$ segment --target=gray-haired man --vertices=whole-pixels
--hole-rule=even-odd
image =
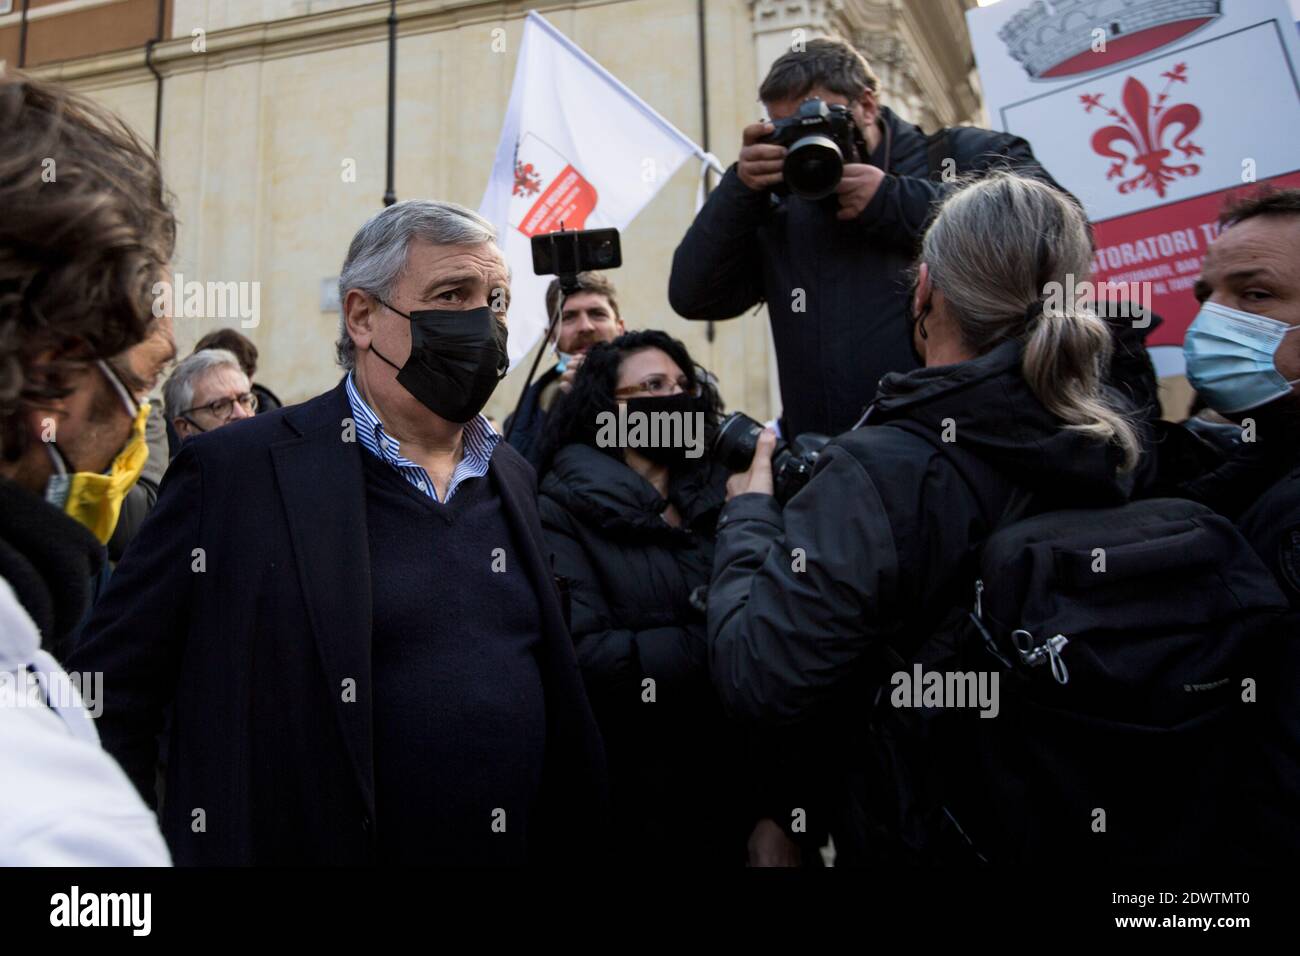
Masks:
[[[163,388],[166,413],[179,438],[185,440],[235,421],[252,417],[256,413],[257,400],[247,376],[233,353],[224,349],[209,349],[189,355],[176,366]]]
[[[179,864],[410,863],[484,865],[579,859],[597,850],[604,813],[604,760],[541,539],[533,469],[495,435],[479,412],[505,369],[505,265],[488,222],[449,202],[407,201],[378,212],[355,236],[341,271],[340,384],[323,396],[188,440],[172,465],[157,506],[97,608],[75,666],[105,672],[101,735],[146,796],[152,800],[158,729],[165,706],[174,701],[162,826]]]

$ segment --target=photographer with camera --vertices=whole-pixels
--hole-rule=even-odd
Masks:
[[[1073,302],[1052,306],[1051,284],[1088,274],[1091,251],[1086,221],[1071,198],[1033,179],[1000,172],[976,181],[947,199],[923,238],[907,334],[925,367],[886,376],[862,425],[824,446],[811,478],[783,510],[773,497],[773,432],[761,434],[748,471],[732,476],[721,515],[708,606],[711,669],[715,685],[734,717],[789,725],[814,718],[834,729],[839,799],[831,826],[840,863],[854,864],[951,849],[954,819],[963,859],[1087,858],[1099,852],[1170,861],[1207,852],[1212,844],[1181,828],[1214,819],[1232,774],[1215,761],[1229,759],[1232,671],[1285,605],[1266,572],[1227,521],[1190,501],[1129,501],[1140,450],[1139,430],[1102,378],[1114,345],[1104,320]],[[942,676],[973,674],[993,687],[990,700],[923,704],[890,693],[917,668]],[[911,706],[974,717],[970,743],[953,744]],[[1089,809],[1097,806],[1125,819],[1126,832],[1090,842]],[[1182,690],[1189,684],[1208,689],[1194,701]],[[977,744],[996,738],[1002,745],[990,755]]]
[[[780,793],[802,776],[775,738],[759,738],[727,722],[709,678],[703,597],[713,564],[715,522],[724,502],[727,471],[708,453],[703,439],[717,427],[722,402],[709,374],[696,364],[682,343],[660,330],[642,330],[591,346],[570,390],[552,405],[540,449],[541,478],[538,504],[544,535],[571,602],[571,630],[583,678],[609,756],[614,817],[614,859],[659,865],[706,864],[798,865],[801,855],[797,842],[775,821],[788,819],[792,799]],[[625,445],[599,424],[621,415],[632,423],[644,416],[694,417],[693,442],[642,442],[629,427]],[[806,861],[818,862],[811,846]]]
[[[1023,138],[970,127],[951,128],[930,137],[879,104],[879,81],[861,54],[843,40],[813,39],[803,52],[788,52],[773,64],[758,93],[772,121],[746,127],[739,157],[710,196],[675,252],[668,295],[675,312],[692,321],[734,318],[764,300],[768,304],[784,409],[782,433],[791,439],[808,430],[833,436],[851,427],[874,396],[881,376],[917,367],[906,336],[907,283],[904,276],[933,205],[949,191],[948,175],[1007,165],[1049,182]]]

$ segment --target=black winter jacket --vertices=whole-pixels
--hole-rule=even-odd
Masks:
[[[972,600],[970,562],[1020,486],[1032,492],[1032,509],[1121,505],[1129,495],[1131,479],[1118,472],[1118,450],[1063,428],[1032,394],[1020,371],[1020,344],[1008,341],[975,361],[887,376],[865,425],[836,439],[822,455],[812,480],[781,510],[769,495],[739,495],[721,513],[708,610],[711,667],[715,685],[732,714],[755,721],[788,722],[820,720],[833,730],[839,753],[833,757],[841,799],[832,826],[841,863],[862,863],[867,835],[855,829],[867,792],[854,735],[865,722],[876,652],[884,641],[903,653],[934,630],[953,607]],[[802,553],[802,568],[790,557]],[[941,441],[946,428],[953,442]]]
[[[620,858],[660,862],[742,863],[746,830],[757,818],[744,791],[743,740],[727,723],[708,676],[704,611],[691,605],[691,592],[709,583],[716,518],[724,499],[726,473],[708,464],[675,477],[668,493],[685,524],[672,528],[660,515],[668,502],[636,472],[595,448],[575,443],[560,449],[540,486],[539,509],[546,538],[555,555],[554,571],[567,581],[571,598],[571,630],[586,688],[606,744]],[[654,680],[654,702],[646,702],[646,678]]]
[[[876,195],[855,221],[839,222],[834,199],[814,203],[794,196],[776,202],[767,191],[752,191],[741,182],[733,164],[707,200],[674,254],[668,297],[676,313],[693,320],[728,320],[766,300],[778,364],[786,438],[808,431],[834,435],[852,427],[875,396],[879,380],[885,373],[916,369],[907,316],[910,289],[906,275],[935,204],[954,187],[932,180],[925,132],[882,107],[883,137],[870,162],[887,173]],[[959,174],[1004,165],[1056,185],[1037,163],[1027,141],[1014,136],[971,127],[949,129],[947,146]]]

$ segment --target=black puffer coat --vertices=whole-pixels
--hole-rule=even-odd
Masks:
[[[555,556],[554,573],[567,580],[571,601],[571,628],[584,680],[606,744],[618,838],[617,858],[631,861],[742,863],[745,835],[757,816],[746,790],[742,739],[727,723],[708,676],[704,613],[691,603],[692,592],[708,583],[713,556],[715,520],[724,500],[726,473],[706,464],[674,478],[668,495],[685,522],[680,529],[669,525],[660,515],[668,503],[648,482],[622,462],[589,446],[574,443],[559,450],[541,484],[539,506],[544,531]],[[653,680],[654,702],[648,701],[647,679]]]

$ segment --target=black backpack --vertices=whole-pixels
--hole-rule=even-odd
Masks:
[[[887,648],[864,745],[867,752],[865,799],[856,822],[876,859],[920,863],[1205,862],[1229,857],[1244,807],[1241,782],[1253,772],[1252,723],[1246,678],[1259,679],[1254,656],[1268,641],[1275,641],[1287,605],[1271,575],[1230,521],[1198,504],[1176,499],[1150,499],[1115,508],[1048,512],[1025,518],[1029,499],[1019,492],[1004,518],[969,562],[968,597],[930,637],[902,651]],[[920,677],[929,673],[997,675],[997,717],[981,718],[977,708],[895,707],[897,673]]]

